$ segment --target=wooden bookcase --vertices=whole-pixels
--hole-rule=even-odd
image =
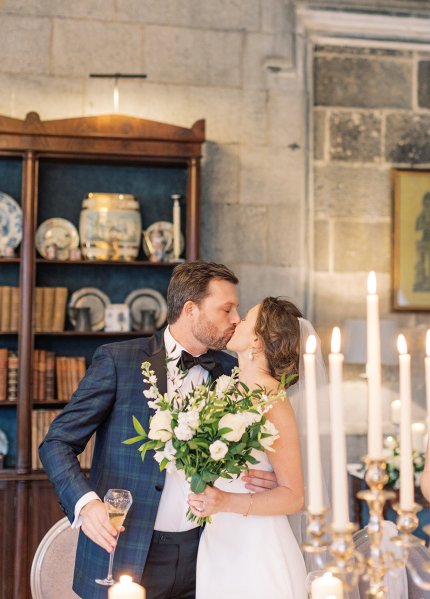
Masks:
[[[35,245],[35,232],[40,223],[51,217],[64,217],[78,228],[82,200],[90,191],[134,194],[140,203],[143,229],[158,220],[172,221],[171,193],[182,193],[181,228],[187,242],[183,257],[190,260],[198,258],[200,219],[200,165],[202,146],[205,139],[205,123],[201,119],[189,129],[121,115],[109,115],[42,122],[36,113],[29,113],[24,121],[0,116],[0,190],[12,196],[21,206],[23,213],[23,236],[16,259],[0,259],[0,285],[18,286],[20,298],[19,328],[17,333],[0,333],[0,347],[19,352],[18,401],[0,403],[0,428],[6,432],[10,446],[4,469],[0,469],[0,509],[3,524],[0,539],[0,599],[26,599],[30,597],[29,578],[32,559],[37,545],[52,524],[63,516],[52,488],[44,473],[32,470],[32,411],[44,407],[51,409],[53,405],[37,404],[32,395],[33,360],[35,349],[44,349],[68,356],[84,355],[88,363],[98,345],[121,338],[130,338],[140,333],[75,332],[68,320],[63,333],[39,333],[34,331],[36,286],[63,286],[68,288],[68,297],[80,287],[96,287],[107,293],[113,303],[122,303],[127,294],[136,288],[149,287],[165,294],[174,263],[150,263],[142,250],[134,262],[94,261],[79,260],[71,261],[45,260],[38,255]]]

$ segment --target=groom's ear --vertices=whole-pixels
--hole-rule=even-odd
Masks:
[[[184,314],[187,318],[192,317],[194,312],[195,312],[197,305],[192,301],[190,300],[184,303],[182,314]]]

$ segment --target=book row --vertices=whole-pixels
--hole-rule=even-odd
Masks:
[[[33,401],[51,401],[68,402],[85,374],[86,367],[85,358],[81,356],[67,357],[57,355],[53,352],[42,350],[35,350],[33,368]],[[5,348],[0,348],[0,402],[17,401],[19,359],[17,353]]]
[[[67,295],[68,291],[66,287],[36,287],[35,294],[35,315],[34,326],[36,332],[41,332],[64,331],[65,322]],[[14,332],[18,331],[20,307],[20,291],[19,287],[7,286],[0,286],[0,332]]]
[[[44,469],[39,459],[38,448],[46,435],[50,425],[60,411],[59,409],[51,410],[40,409],[32,411],[32,469],[35,470]],[[94,446],[95,436],[94,434],[88,443],[83,453],[78,456],[81,468],[85,469],[89,469],[91,465]]]

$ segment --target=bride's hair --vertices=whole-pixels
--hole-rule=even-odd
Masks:
[[[263,340],[264,351],[270,370],[270,374],[279,381],[283,374],[287,375],[298,374],[300,353],[300,325],[298,319],[303,316],[299,309],[291,302],[281,298],[267,297],[261,302],[255,326],[255,333]],[[295,380],[290,383],[294,384]]]

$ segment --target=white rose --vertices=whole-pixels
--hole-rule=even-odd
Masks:
[[[151,421],[148,435],[149,439],[158,440],[165,442],[172,438],[172,433],[171,422],[172,416],[170,412],[164,410],[162,411],[160,410],[153,415]]]
[[[243,412],[243,416],[246,421],[247,425],[248,426],[261,421],[262,416],[260,413],[252,412]]]
[[[150,388],[143,391],[144,396],[149,399],[157,399],[157,391],[155,387],[150,387]]]
[[[170,461],[176,460],[175,459],[176,450],[173,445],[172,440],[170,440],[165,444],[164,451],[165,457]]]
[[[178,440],[186,441],[190,440],[194,436],[194,432],[187,424],[183,423],[182,423],[175,427],[174,431],[175,435]]]
[[[210,454],[213,460],[218,460],[222,459],[226,455],[228,451],[228,447],[227,446],[223,441],[219,440],[218,440],[214,442],[209,446],[209,448]]]
[[[246,420],[242,414],[227,414],[221,418],[218,425],[218,430],[225,428],[231,429],[231,431],[226,433],[222,435],[226,440],[235,442],[240,440],[245,432],[247,424]]]
[[[195,430],[198,428],[200,421],[199,416],[199,412],[197,409],[193,409],[186,413],[187,415],[187,422],[188,426]]]
[[[384,446],[389,450],[394,450],[397,446],[397,442],[396,440],[392,435],[388,436],[384,439]]]
[[[217,396],[220,396],[224,395],[230,385],[232,378],[226,375],[222,375],[217,379],[216,383],[215,390]]]
[[[261,429],[261,433],[268,434],[271,436],[260,438],[260,442],[262,446],[263,446],[265,450],[272,450],[271,447],[275,440],[279,438],[278,431],[272,422],[266,421],[264,425],[263,425]]]

